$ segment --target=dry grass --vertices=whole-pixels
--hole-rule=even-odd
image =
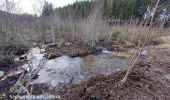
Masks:
[[[138,43],[138,41],[140,38],[142,34],[146,34],[148,31],[148,27],[144,27],[141,25],[135,25],[126,24],[122,25],[114,25],[112,28],[112,37],[115,41],[115,39],[118,41],[127,41],[132,42],[136,44]],[[159,44],[161,42],[158,37],[159,33],[156,29],[157,28],[152,28],[149,34],[149,38],[148,39],[147,44]],[[142,40],[144,40],[143,38]]]

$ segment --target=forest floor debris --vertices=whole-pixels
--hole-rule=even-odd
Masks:
[[[51,54],[50,59],[53,59],[57,57],[62,57],[60,56],[66,55],[72,57],[80,57],[92,54],[97,54],[101,52],[101,50],[97,49],[94,47],[90,47],[89,45],[82,43],[71,43],[71,44],[59,47],[58,46],[54,46],[52,47],[46,48],[46,55],[44,56],[48,57],[49,54]]]
[[[87,81],[84,81],[79,84],[66,84],[61,88],[62,87],[56,89],[56,94],[61,96],[62,99],[67,100],[73,99],[76,100],[88,100],[92,99],[99,100],[116,100],[133,99],[152,100],[159,99],[166,100],[170,99],[170,93],[169,95],[170,89],[170,87],[169,87],[167,82],[163,83],[160,82],[160,81],[152,79],[151,72],[150,70],[152,66],[149,62],[147,63],[141,62],[135,65],[136,67],[130,75],[128,80],[126,84],[122,87],[123,86],[118,86],[119,83],[124,76],[126,71],[121,71],[111,73],[113,74],[107,75],[99,75],[92,77]],[[161,77],[160,75],[157,77]]]
[[[51,55],[50,58],[51,59],[55,59],[53,58],[59,57],[63,55],[66,55],[72,57],[81,57],[86,56],[92,54],[98,54],[102,52],[102,49],[100,48],[95,47],[91,47],[91,46],[82,42],[74,42],[72,43],[66,43],[66,45],[59,47],[56,45],[46,48],[45,52],[45,54],[46,52],[45,57],[48,57],[49,53]],[[136,47],[135,46],[134,44],[130,42],[119,43],[111,41],[101,41],[103,42],[98,42],[96,45],[107,49],[109,51],[127,51],[128,48]]]
[[[41,83],[43,84],[38,84],[30,85],[29,89],[33,96],[34,95],[42,95],[45,93],[54,95],[58,95],[63,99],[70,99],[79,100],[90,99],[101,100],[105,99],[109,100],[126,99],[141,99],[150,100],[161,99],[166,100],[170,99],[170,94],[169,96],[170,88],[170,82],[169,78],[170,68],[170,64],[167,59],[170,59],[170,53],[167,45],[162,45],[160,46],[156,46],[153,51],[149,54],[147,58],[144,58],[144,61],[140,62],[135,65],[136,66],[132,73],[131,73],[127,82],[125,86],[121,87],[117,85],[123,77],[124,76],[126,71],[125,70],[121,70],[111,73],[113,74],[107,75],[99,74],[99,75],[91,77],[91,78],[78,84],[66,83],[59,84],[57,87],[51,89],[48,85],[49,84]],[[75,44],[73,43],[59,48],[56,46],[49,48],[45,49],[47,54],[53,53],[55,54],[59,54],[53,58],[64,55],[68,55],[72,57],[81,56],[85,56],[91,54],[96,54],[101,52],[102,51],[95,49],[97,48],[92,49],[90,46],[81,44]],[[4,77],[0,79],[0,98],[8,98],[12,93],[9,92],[10,89],[15,83],[18,79],[21,74],[22,73],[18,73],[11,76]],[[17,64],[12,68],[17,68],[17,66],[20,66],[25,62],[21,62]],[[5,67],[1,65],[0,69],[5,69]],[[6,76],[6,70],[4,70],[5,74]],[[126,49],[122,49],[123,52]],[[75,51],[79,49],[79,52]],[[124,48],[126,47],[121,46]],[[118,51],[121,50],[117,49]]]

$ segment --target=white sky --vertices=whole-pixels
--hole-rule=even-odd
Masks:
[[[18,3],[16,8],[17,8],[15,12],[18,13],[25,13],[34,14],[38,12],[40,13],[40,9],[42,9],[43,3],[41,3],[45,0],[9,0],[10,1],[15,1],[13,2]],[[52,3],[54,8],[58,7],[62,7],[67,5],[70,4],[71,4],[77,1],[83,1],[81,0],[46,0],[48,2]],[[4,0],[0,0],[0,4],[4,3],[6,1]]]

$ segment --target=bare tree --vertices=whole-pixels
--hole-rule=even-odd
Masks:
[[[44,4],[45,0],[32,0],[29,2],[33,5],[32,6],[34,9],[35,14],[36,14],[40,15],[42,12],[42,11]]]
[[[151,28],[153,24],[153,20],[155,15],[156,10],[159,4],[160,0],[157,0],[157,2],[154,8],[153,7],[153,12],[150,12],[149,17],[151,14],[151,18],[148,32],[147,32],[144,37],[144,41],[143,44],[141,39],[140,38],[137,50],[132,60],[132,62],[129,67],[126,73],[124,78],[121,80],[121,84],[122,84],[126,83],[129,75],[134,68],[135,63],[137,62],[143,50],[148,38]]]
[[[80,25],[80,29],[82,34],[82,39],[88,43],[92,46],[95,46],[95,41],[97,38],[99,34],[99,27],[101,23],[100,23],[102,16],[102,8],[103,6],[101,2],[100,1],[96,2],[96,3],[90,14],[85,20],[81,21]]]

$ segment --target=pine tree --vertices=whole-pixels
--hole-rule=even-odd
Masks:
[[[42,16],[49,16],[53,14],[53,5],[52,4],[47,2],[48,1],[45,1],[42,11]]]

